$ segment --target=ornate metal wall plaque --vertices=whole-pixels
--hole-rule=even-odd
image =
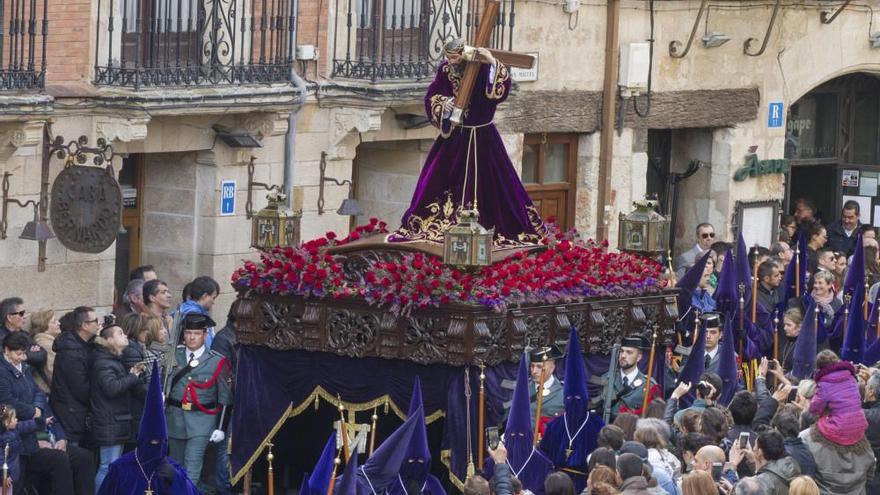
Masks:
[[[50,217],[53,229],[59,241],[67,248],[77,252],[98,253],[108,248],[116,239],[120,226],[122,207],[122,196],[120,187],[112,173],[112,169],[94,166],[70,165],[63,169],[53,182],[50,200]]]

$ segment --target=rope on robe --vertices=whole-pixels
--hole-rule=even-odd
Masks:
[[[471,160],[471,150],[473,147],[474,165],[474,169],[473,206],[473,210],[478,210],[477,189],[477,182],[478,154],[476,133],[477,129],[491,125],[493,121],[478,125],[471,126],[463,125],[459,127],[470,130],[468,139],[466,160],[465,175],[463,183],[461,202],[461,207],[465,209],[465,200]]]

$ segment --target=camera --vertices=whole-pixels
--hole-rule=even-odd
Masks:
[[[500,442],[499,430],[498,427],[486,427],[486,435],[487,441],[489,448],[493,450],[497,449]]]
[[[701,397],[705,399],[705,398],[709,398],[710,394],[711,394],[712,388],[709,383],[705,381],[701,381],[697,386],[697,390]]]
[[[775,360],[772,360],[768,361],[768,367],[770,370],[774,370],[777,369],[777,364]]]
[[[102,326],[104,328],[115,325],[115,316],[112,314],[108,314],[103,317]]]

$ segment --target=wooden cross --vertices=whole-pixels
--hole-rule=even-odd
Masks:
[[[460,87],[455,99],[455,107],[450,118],[453,123],[460,124],[463,120],[464,111],[468,106],[476,79],[479,72],[481,63],[477,61],[467,62],[461,81]],[[500,5],[499,0],[489,0],[482,14],[475,39],[473,41],[474,48],[486,47],[489,42],[496,20]],[[535,57],[527,54],[507,51],[489,49],[490,53],[500,62],[513,67],[530,68],[534,65]]]

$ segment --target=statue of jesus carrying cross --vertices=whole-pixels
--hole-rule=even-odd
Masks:
[[[461,39],[450,39],[444,46],[445,61],[441,62],[425,97],[425,109],[430,122],[441,131],[429,153],[421,173],[409,208],[404,214],[401,227],[387,237],[388,242],[425,242],[442,244],[446,230],[457,223],[460,211],[473,209],[479,211],[479,222],[488,229],[495,228],[494,249],[518,248],[539,245],[546,232],[544,224],[523,186],[508,156],[500,136],[493,122],[496,107],[508,97],[511,85],[509,66],[502,60],[528,66],[528,55],[485,49],[495,23],[498,1],[488,1],[476,38],[476,48],[467,47]]]

